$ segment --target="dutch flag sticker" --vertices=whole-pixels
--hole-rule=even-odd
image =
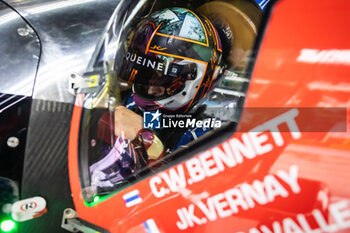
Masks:
[[[144,228],[145,228],[147,233],[160,233],[160,232],[154,220],[153,219],[149,219],[144,222],[143,223]]]
[[[126,207],[131,207],[138,204],[142,202],[142,198],[140,197],[139,192],[138,190],[134,190],[134,191],[128,193],[124,195],[123,196],[124,202],[125,200]]]

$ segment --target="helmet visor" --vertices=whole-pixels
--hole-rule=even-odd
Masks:
[[[135,52],[128,52],[125,58],[122,68],[121,78],[131,84],[134,84],[134,90],[136,94],[145,99],[150,100],[160,100],[181,92],[184,89],[186,80],[192,80],[196,78],[197,74],[197,67],[196,63],[180,64],[166,60],[159,59]]]

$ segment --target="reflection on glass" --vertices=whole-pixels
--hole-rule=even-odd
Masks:
[[[173,152],[187,147],[192,142],[211,131],[224,126],[227,122],[237,122],[241,113],[237,110],[242,106],[249,79],[243,78],[244,74],[236,72],[226,63],[222,53],[222,42],[218,32],[210,20],[187,9],[174,7],[157,11],[129,22],[127,26],[121,26],[122,30],[118,33],[115,28],[110,30],[119,35],[116,53],[110,51],[110,44],[101,48],[96,59],[94,71],[86,73],[84,77],[89,83],[88,87],[80,90],[85,95],[83,112],[81,122],[79,155],[82,184],[86,201],[92,203],[100,201],[102,196],[117,190],[121,187],[176,159],[172,156]],[[105,54],[116,54],[115,58],[109,61]],[[108,38],[115,45],[116,40]]]

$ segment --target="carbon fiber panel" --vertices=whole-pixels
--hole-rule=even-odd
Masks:
[[[70,192],[68,173],[68,142],[71,116],[73,105],[65,103],[60,103],[49,101],[33,100],[27,142],[22,184],[22,199],[37,196],[41,196],[46,199],[48,212],[44,215],[36,219],[20,224],[20,233],[46,233],[67,232],[60,228],[64,208],[74,208]]]

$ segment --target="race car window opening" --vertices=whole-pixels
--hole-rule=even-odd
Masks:
[[[85,96],[80,124],[79,141],[79,163],[80,177],[84,200],[87,206],[92,206],[112,196],[121,190],[160,171],[168,168],[226,139],[233,134],[240,117],[249,83],[248,73],[240,67],[233,65],[216,66],[210,75],[214,79],[203,82],[206,70],[200,69],[190,73],[191,78],[180,85],[193,85],[188,89],[182,88],[168,96],[163,95],[164,98],[144,99],[135,91],[133,79],[140,80],[139,75],[144,73],[135,74],[133,69],[128,69],[123,59],[127,60],[128,43],[119,46],[114,64],[113,72],[107,70],[103,75],[108,85],[101,86]],[[132,138],[123,137],[128,133],[116,136],[115,111],[117,106],[123,106],[126,112],[132,112],[142,118],[143,129],[138,131],[137,136]],[[134,62],[145,66],[149,62],[151,68],[167,67],[168,62],[180,68],[189,62],[178,58],[170,60],[163,55],[158,55],[158,60],[150,61],[143,57],[135,57]],[[159,95],[149,92],[153,85],[145,83],[144,94],[151,97]],[[132,24],[130,24],[130,28],[120,37],[120,41],[127,41]],[[206,95],[196,98],[199,92],[199,85],[203,85],[204,91],[207,87]],[[185,104],[178,107],[172,107],[179,98]],[[184,101],[192,90],[194,94],[192,100]],[[98,58],[100,62],[103,53],[99,53]],[[191,82],[197,79],[201,78],[201,82]],[[194,102],[193,106],[187,105]],[[164,74],[166,70],[160,70]],[[89,76],[93,77],[93,71]]]
[[[109,111],[108,107],[104,108],[99,107],[93,109],[83,108],[79,140],[80,175],[83,193],[86,203],[92,205],[104,200],[112,195],[129,186],[151,175],[175,164],[197,153],[226,139],[233,134],[240,115],[240,110],[244,102],[244,92],[248,86],[248,79],[244,78],[233,79],[221,78],[212,90],[194,109],[194,111],[200,111],[207,115],[223,120],[221,127],[212,130],[187,144],[181,146],[176,150],[166,152],[163,158],[157,161],[151,166],[144,164],[135,171],[129,169],[117,180],[117,167],[123,164],[114,165],[106,164],[105,171],[109,175],[102,174],[91,177],[91,170],[95,164],[104,159],[113,148],[115,138],[113,126],[113,112]],[[120,92],[121,99],[129,94],[131,90],[125,90]],[[99,180],[97,185],[91,185],[92,179]],[[110,179],[116,179],[115,183],[108,181]],[[124,161],[121,163],[132,163],[132,161]],[[167,120],[172,120],[172,117]]]

